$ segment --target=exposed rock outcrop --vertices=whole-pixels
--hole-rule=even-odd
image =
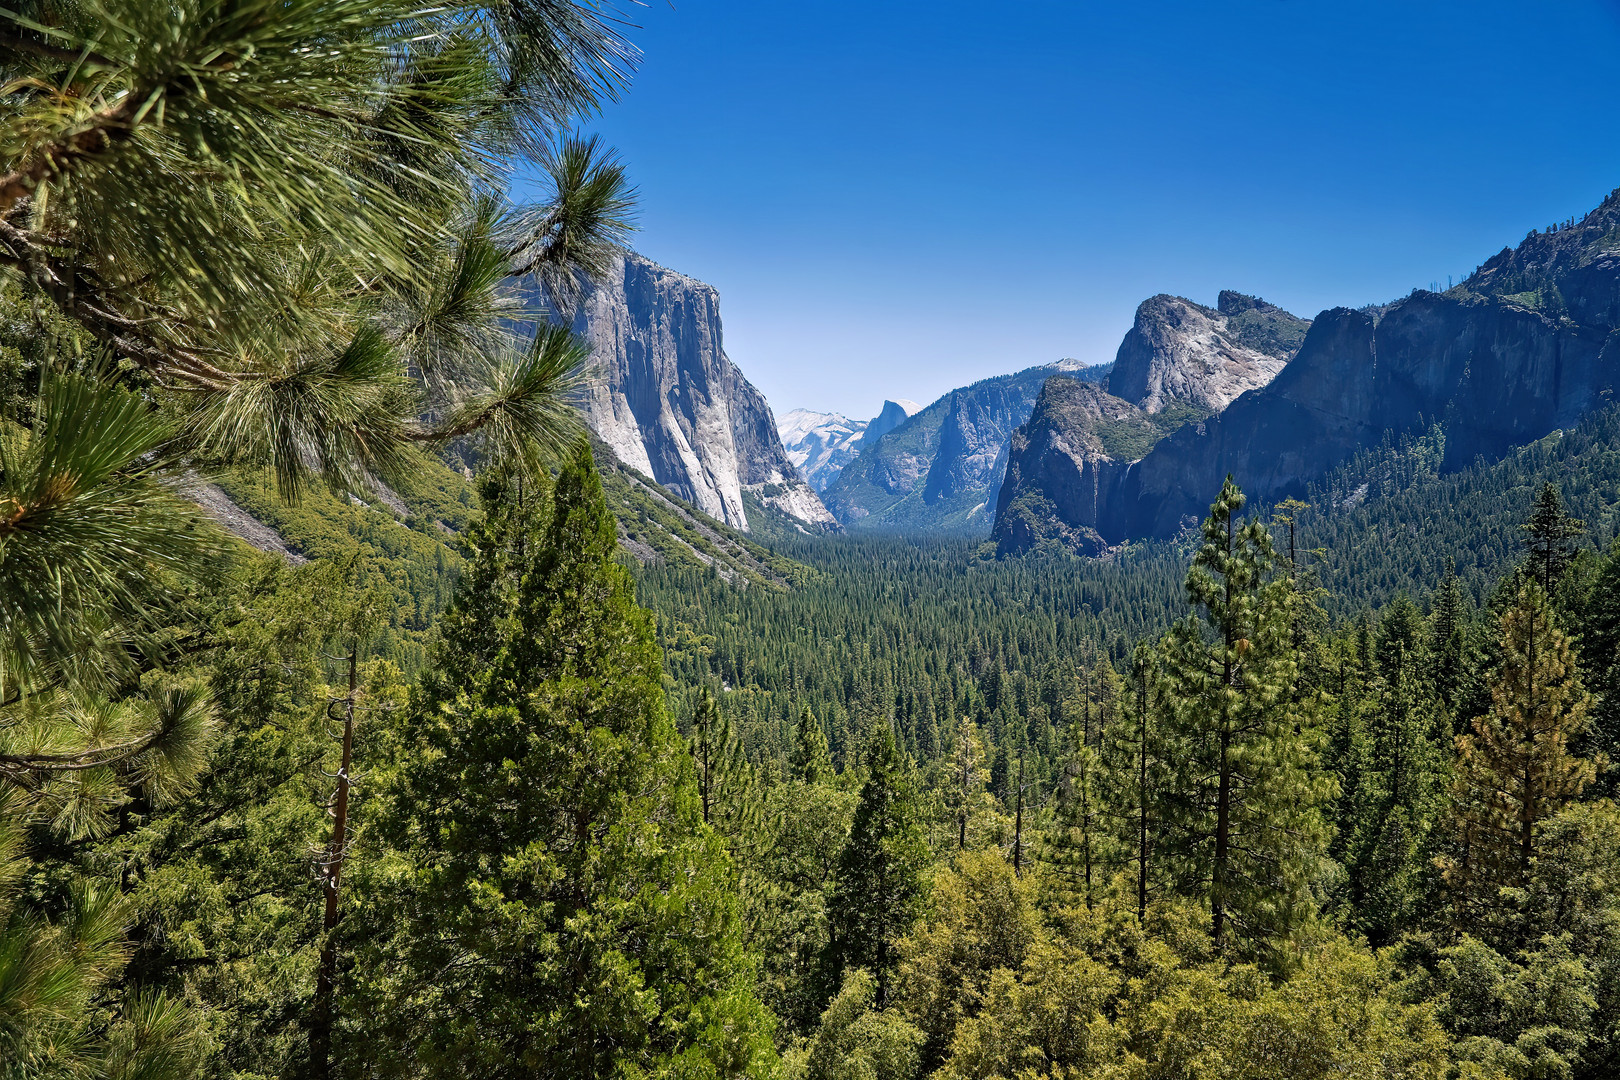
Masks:
[[[1017,554],[1048,540],[1094,555],[1109,544],[1098,524],[1111,483],[1164,439],[1183,429],[1203,431],[1207,417],[1217,415],[1245,393],[1267,385],[1287,366],[1311,324],[1258,298],[1228,290],[1221,292],[1216,310],[1183,298],[1160,294],[1142,303],[1121,347],[1104,391],[1094,388],[1080,396],[1062,380],[1048,381],[1028,423],[1010,441],[1006,479],[998,492],[992,535],[1001,554]]]
[[[739,529],[748,529],[745,491],[769,507],[817,529],[837,525],[787,456],[767,402],[724,353],[718,292],[706,284],[657,265],[630,251],[614,257],[608,273],[588,290],[578,308],[572,327],[590,342],[598,369],[582,399],[588,424],[621,461],[722,522]]]
[[[1241,394],[1270,382],[1299,348],[1310,323],[1257,298],[1227,290],[1220,293],[1218,309],[1211,309],[1180,297],[1162,294],[1144,301],[1137,310],[1134,324],[1121,343],[1109,382],[1110,392],[1153,413],[1179,401],[1212,413],[1221,411]]]
[[[1174,535],[1206,512],[1209,500],[1229,472],[1251,496],[1269,500],[1306,494],[1307,485],[1364,447],[1439,423],[1445,428],[1445,469],[1492,457],[1576,422],[1582,415],[1613,400],[1620,366],[1620,191],[1582,220],[1528,237],[1518,248],[1501,252],[1460,285],[1442,294],[1419,290],[1387,307],[1327,310],[1314,320],[1297,354],[1268,385],[1240,396],[1214,418],[1176,431],[1138,461],[1077,459],[1074,467],[1091,470],[1078,495],[1061,479],[1070,468],[1052,460],[1019,462],[1013,466],[1026,481],[1002,500],[1009,508],[1018,497],[1045,497],[1053,518],[1049,530],[1090,531],[1109,545],[1131,538]]]
[[[279,555],[289,563],[299,565],[308,561],[305,556],[289,547],[285,539],[274,529],[249,513],[234,501],[216,484],[193,477],[180,487],[181,492],[227,532],[238,537],[254,548]]]
[[[1122,425],[1128,430],[1151,431],[1152,421],[1144,410],[1097,387],[1062,378],[1047,379],[1029,420],[1014,433],[1010,445],[1006,478],[1000,490],[992,535],[1002,553],[1024,552],[1048,540],[1087,554],[1099,554],[1106,546],[1093,526],[1100,490],[1100,467],[1111,464],[1119,450],[1109,439]],[[1087,515],[1073,513],[1071,509],[1091,505],[1090,521],[1079,520]],[[1060,506],[1072,512],[1059,513]]]

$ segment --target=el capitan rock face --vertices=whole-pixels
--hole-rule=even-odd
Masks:
[[[589,288],[577,309],[572,328],[591,343],[597,370],[583,398],[587,422],[623,463],[654,480],[715,519],[739,529],[749,528],[743,493],[813,528],[837,527],[835,522],[786,456],[769,405],[724,353],[718,294],[712,287],[627,251],[614,257],[608,273]]]
[[[1482,455],[1489,459],[1564,427],[1612,400],[1620,372],[1620,195],[1619,191],[1581,221],[1529,236],[1518,248],[1497,254],[1462,284],[1442,294],[1420,290],[1383,308],[1331,309],[1314,320],[1297,354],[1269,384],[1240,396],[1218,414],[1166,437],[1137,462],[1075,458],[1075,467],[1089,468],[1090,489],[1076,495],[1062,479],[1069,467],[1057,461],[1019,461],[1020,491],[1004,491],[1007,508],[1022,496],[1027,509],[1046,499],[1046,535],[1083,535],[1092,547],[1133,538],[1173,536],[1206,512],[1209,501],[1229,472],[1249,495],[1266,501],[1305,494],[1309,484],[1362,448],[1380,443],[1386,434],[1419,433],[1437,421],[1445,428],[1445,468],[1457,468]]]

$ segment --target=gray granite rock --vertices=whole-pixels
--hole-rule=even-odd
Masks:
[[[582,402],[587,422],[623,463],[652,479],[717,520],[740,530],[749,528],[744,493],[812,528],[836,528],[835,522],[789,458],[779,438],[771,407],[724,352],[718,292],[708,285],[625,250],[613,259],[608,272],[588,289],[577,309],[572,328],[592,344],[594,369]]]

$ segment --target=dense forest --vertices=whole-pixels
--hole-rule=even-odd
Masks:
[[[592,5],[314,0],[33,2],[1,11],[0,459],[0,1076],[22,1078],[786,1077],[819,1080],[1601,1078],[1620,1072],[1620,815],[1612,800],[1620,741],[1620,414],[1606,411],[1498,461],[1440,474],[1444,429],[1367,451],[1297,502],[1251,507],[1230,480],[1186,536],[1086,561],[1052,549],[1009,560],[973,541],[801,535],[764,517],[751,539],[696,514],[594,450],[570,404],[585,350],[554,322],[627,228],[631,191],[616,160],[569,125],[623,89],[633,51]],[[273,535],[254,551],[202,510],[229,504]],[[505,284],[518,271],[544,282],[547,310],[515,310]],[[519,165],[546,179],[540,202],[516,203],[506,183]]]

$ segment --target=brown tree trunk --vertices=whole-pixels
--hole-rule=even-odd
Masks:
[[[335,979],[337,970],[337,945],[335,929],[340,918],[339,895],[342,867],[346,853],[349,780],[352,757],[357,676],[357,645],[349,655],[348,682],[340,767],[333,802],[333,828],[324,867],[323,889],[325,896],[323,923],[324,940],[318,969],[314,1013],[310,1033],[310,1075],[317,1080],[323,1080],[330,1075],[331,1034],[334,1016]]]

